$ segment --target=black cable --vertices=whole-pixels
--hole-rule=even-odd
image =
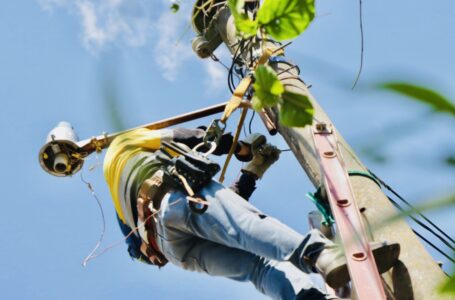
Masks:
[[[249,121],[249,125],[248,126],[249,130],[249,134],[252,134],[252,123],[256,113],[253,109],[253,112]]]
[[[363,25],[363,21],[362,10],[363,12],[362,5],[362,0],[359,0],[359,16],[360,24],[361,44],[361,53],[360,64],[356,78],[354,83],[351,89],[353,90],[356,86],[361,75],[363,67],[364,55],[364,38]]]
[[[410,208],[413,209],[414,207],[407,201],[402,197],[388,185],[381,179],[372,172],[368,170],[370,174],[374,176],[383,186],[397,197],[403,202]],[[450,240],[453,244],[455,244],[455,240],[453,239],[448,235],[441,229],[424,215],[420,212],[416,213],[420,216],[431,225],[444,236]]]
[[[431,233],[452,250],[455,251],[455,247],[452,245],[446,240],[438,234],[432,230],[432,229],[422,222],[414,217],[410,215],[409,217],[415,222],[419,225],[426,230]],[[394,205],[396,207],[401,211],[404,212],[405,210],[404,208],[400,206],[397,202],[392,199],[393,198],[388,197],[388,198]]]
[[[235,87],[235,85],[233,79],[233,72],[234,66],[239,56],[239,52],[241,47],[242,47],[243,41],[242,39],[239,43],[238,47],[234,53],[231,65],[229,69],[228,76],[227,81],[228,79],[228,86],[231,93],[234,93]]]
[[[445,257],[447,258],[454,263],[455,263],[455,261],[451,258],[449,254],[446,253],[438,247],[432,243],[421,234],[415,230],[416,229],[411,228],[414,233],[415,234],[424,241],[430,246]],[[400,210],[403,210],[399,204],[394,201],[394,200],[389,198],[390,201],[391,199],[392,204]]]
[[[441,254],[453,263],[455,264],[455,260],[451,258],[448,254],[445,253],[432,243],[420,234],[414,230],[413,231],[418,237],[424,241],[430,246]]]

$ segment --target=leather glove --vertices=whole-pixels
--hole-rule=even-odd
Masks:
[[[254,176],[259,179],[263,176],[265,172],[272,164],[278,160],[281,151],[275,146],[271,144],[264,144],[257,147],[252,147],[253,158],[242,170],[242,172],[250,174]]]
[[[248,162],[252,160],[253,159],[254,151],[257,151],[257,149],[265,144],[267,140],[265,136],[261,134],[257,133],[254,133],[249,135],[239,142],[240,145],[247,146],[250,150],[248,155],[240,155],[236,154],[236,156],[238,160],[244,162]]]

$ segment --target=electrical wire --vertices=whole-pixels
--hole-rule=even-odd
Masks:
[[[435,233],[428,225],[424,228],[435,236],[443,240],[446,245],[450,243],[445,239],[446,238],[450,241],[453,243],[455,241],[440,228],[421,212],[417,211],[416,213],[426,222],[432,226],[436,230],[445,237],[444,239],[439,235]],[[391,187],[369,169],[367,169],[368,173],[375,179],[379,182],[381,186],[385,188],[414,211],[416,210],[412,205],[401,196]],[[413,230],[422,240],[426,242],[437,251],[443,255],[447,258],[453,263],[455,263],[453,259],[446,253],[439,248],[414,230]],[[401,207],[395,200],[388,196],[389,201],[396,207],[401,211],[405,212],[406,210]],[[350,149],[346,148],[343,144],[339,144],[349,153],[354,160],[361,164],[357,157],[352,153]],[[452,249],[453,246],[448,246]],[[424,223],[419,221],[422,225]]]
[[[364,41],[363,22],[363,17],[362,0],[359,0],[359,15],[360,25],[361,45],[361,51],[360,64],[358,72],[354,83],[351,89],[354,89],[356,86],[361,75],[362,69],[363,69],[364,53]]]
[[[249,121],[248,127],[249,131],[249,134],[252,134],[252,123],[256,114],[256,113],[253,109],[253,112]]]
[[[427,225],[413,216],[409,216],[414,222],[426,230],[441,241],[452,250],[455,250],[454,246],[448,241],[443,237],[437,233],[431,228]],[[455,260],[451,258],[451,256],[433,243],[412,227],[413,232],[422,240],[435,250],[438,252],[450,261],[455,264]],[[377,176],[373,172],[369,171],[372,176],[377,179],[379,183],[401,200],[408,206],[413,209],[413,206],[407,201],[397,193],[388,185]],[[430,224],[443,234],[443,235],[448,237],[449,236],[430,220],[422,214],[417,213],[422,217]],[[403,212],[407,211],[393,199],[388,196],[389,201],[399,210]],[[452,239],[449,237],[450,241]]]
[[[411,219],[423,228],[432,234],[436,237],[452,250],[455,251],[455,248],[451,245],[443,238],[426,225],[414,217],[413,216],[409,216]],[[401,206],[394,200],[392,198],[388,197],[388,198],[393,205],[401,211],[403,212],[406,210]],[[438,247],[438,251],[443,251],[439,249]],[[416,232],[414,229],[412,230]]]
[[[83,172],[80,173],[80,178],[83,183],[86,184],[92,196],[96,201],[98,205],[100,213],[102,220],[102,228],[101,233],[97,242],[95,246],[86,257],[81,264],[85,267],[90,260],[97,256],[95,253],[100,247],[104,238],[106,230],[106,224],[104,211],[101,203],[91,183],[85,180],[83,176]]]
[[[451,256],[447,254],[441,250],[435,245],[429,241],[429,240],[424,237],[419,233],[417,231],[413,230],[413,231],[418,237],[424,241],[430,246],[438,252],[445,257],[450,261],[455,264],[455,260],[450,257]]]
[[[400,200],[408,206],[409,208],[414,209],[414,206],[413,206],[406,200],[401,196],[380,178],[374,174],[374,173],[369,170],[368,170],[370,174],[376,178],[381,184],[383,186],[388,190]],[[427,222],[436,230],[441,234],[452,242],[452,244],[455,244],[455,240],[452,238],[433,222],[421,212],[417,212],[417,214],[421,217]]]

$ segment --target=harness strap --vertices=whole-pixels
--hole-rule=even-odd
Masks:
[[[226,106],[222,117],[220,121],[225,124],[233,112],[238,109],[241,103],[246,92],[251,85],[253,81],[252,75],[249,75],[241,80],[239,84],[236,88],[231,98]],[[228,153],[224,164],[222,170],[219,180],[221,183],[224,181],[226,172],[233,154],[234,154],[245,118],[247,113],[247,108],[243,108],[237,127],[231,147]],[[258,60],[254,66],[253,71],[260,65],[266,64],[272,56],[284,55],[284,51],[283,48],[279,48],[267,47],[264,51],[262,55]]]
[[[241,80],[239,84],[234,91],[232,96],[228,102],[226,106],[220,121],[225,124],[226,123],[228,119],[235,110],[238,109],[242,102],[244,96],[246,92],[250,86],[252,82],[252,76],[247,76]]]
[[[156,221],[155,216],[160,208],[162,200],[169,190],[163,183],[164,172],[162,170],[158,170],[152,177],[144,181],[139,191],[137,200],[138,222],[144,224],[143,229],[139,232],[143,241],[140,248],[141,253],[148,258],[151,263],[160,267],[166,265],[168,261],[159,248],[156,242],[157,231],[156,230]]]
[[[223,183],[228,166],[237,146],[237,145],[243,124],[247,114],[247,108],[243,108],[237,127],[233,140],[232,144],[227,155],[226,159],[221,172],[219,179],[220,182]]]

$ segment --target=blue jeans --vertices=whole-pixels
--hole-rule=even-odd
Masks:
[[[202,214],[196,214],[192,212],[187,203],[186,197],[183,193],[176,191],[171,193],[163,199],[157,221],[157,242],[163,253],[170,262],[186,270],[204,272],[213,276],[221,276],[240,281],[250,281],[262,293],[274,299],[330,299],[314,285],[308,273],[311,272],[311,267],[305,264],[301,258],[317,248],[318,252],[329,241],[318,232],[314,230],[303,236],[277,220],[263,214],[257,209],[230,189],[214,181],[200,192],[210,204],[206,212]],[[289,261],[293,257],[298,257],[300,262],[294,264]]]

